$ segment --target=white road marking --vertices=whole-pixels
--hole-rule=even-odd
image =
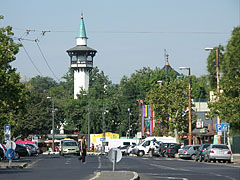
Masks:
[[[102,168],[101,167],[101,157],[98,157],[98,163],[99,161],[98,169]]]

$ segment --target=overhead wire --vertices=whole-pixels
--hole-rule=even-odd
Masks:
[[[47,60],[44,55],[38,43],[39,40],[37,38],[35,41],[40,52],[45,62],[52,74],[58,81],[59,82],[60,81],[57,77],[48,63]]]
[[[20,43],[22,46],[30,61],[38,73],[42,76],[43,76],[39,69],[37,67],[34,63],[32,59],[26,49],[21,40],[21,38],[17,39],[21,42]]]

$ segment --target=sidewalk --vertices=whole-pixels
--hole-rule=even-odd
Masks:
[[[238,164],[240,164],[240,154],[233,154],[232,157],[232,162]]]
[[[100,171],[102,172],[97,172],[95,177],[94,177],[89,180],[113,180],[111,179],[118,180],[139,180],[139,177],[137,173],[132,171]]]

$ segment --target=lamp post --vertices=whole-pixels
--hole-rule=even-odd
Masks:
[[[83,96],[87,96],[88,106],[88,152],[90,149],[90,115],[91,117],[90,112],[90,102],[89,98],[90,96],[88,91],[88,94],[83,94]]]
[[[129,134],[129,139],[130,137],[130,126],[131,114],[132,116],[130,109],[131,108],[128,108],[129,116],[129,123],[128,128],[129,126],[128,130]]]
[[[47,97],[47,99],[51,99],[52,101],[52,151],[55,152],[54,143],[54,115],[55,111],[54,104],[54,99],[53,101],[52,97]]]
[[[188,88],[189,92],[188,99],[189,103],[188,101],[189,115],[189,123],[188,121],[189,125],[189,130],[188,130],[189,132],[189,136],[188,134],[189,140],[189,145],[193,144],[192,143],[192,137],[191,122],[191,88],[190,75],[191,77],[190,71],[190,67],[179,67],[180,70],[188,70]]]
[[[219,95],[220,91],[220,84],[219,86],[220,82],[219,84],[220,80],[219,67],[219,48],[216,48],[216,71],[217,87],[217,92]],[[221,121],[218,115],[217,120],[217,124],[221,124]],[[211,51],[215,49],[213,48],[208,48],[210,47],[204,49],[207,51]],[[218,136],[218,144],[221,144],[221,138],[222,137]],[[219,101],[219,97],[218,96],[217,101]]]

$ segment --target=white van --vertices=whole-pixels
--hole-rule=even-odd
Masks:
[[[157,147],[161,144],[159,143],[176,143],[176,138],[170,137],[148,137],[145,139],[140,143],[136,146],[135,147],[132,151],[132,153],[138,155],[138,156],[142,156],[149,153],[150,147],[154,146],[153,145],[153,141],[154,143],[153,139],[154,140],[158,141],[155,144],[156,148]]]
[[[129,145],[134,145],[138,144],[138,141],[140,140],[136,139],[109,139],[107,140],[106,141],[105,151],[106,153],[112,148],[116,148],[120,146]]]

